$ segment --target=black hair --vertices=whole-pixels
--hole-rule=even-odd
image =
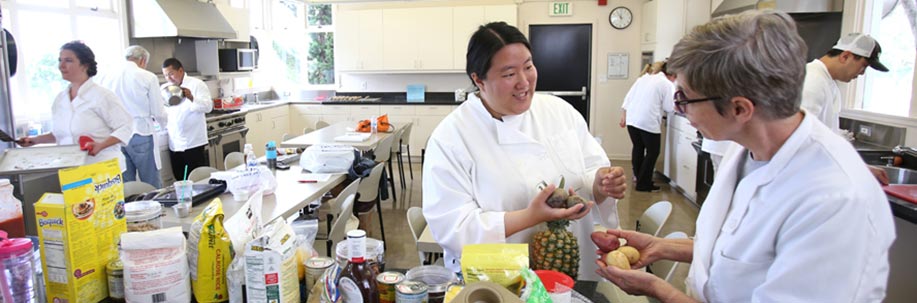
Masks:
[[[491,66],[492,59],[497,52],[505,46],[514,43],[521,43],[531,52],[531,46],[524,34],[515,27],[503,22],[493,22],[479,27],[477,31],[472,35],[469,41],[466,56],[466,73],[474,85],[474,81],[471,74],[477,74],[478,78],[482,80],[486,79],[487,72]]]
[[[97,63],[94,54],[90,48],[81,41],[72,41],[64,44],[61,48],[61,50],[69,50],[73,52],[79,60],[81,65],[87,66],[87,73],[89,77],[94,77],[97,73]]]
[[[166,68],[169,67],[175,70],[177,70],[181,68],[183,68],[182,64],[178,59],[174,58],[169,58],[164,60],[162,64],[162,68]]]
[[[832,58],[836,57],[843,53],[844,51],[845,50],[833,49],[832,47],[832,49],[826,52],[825,56]],[[855,56],[856,59],[867,58],[853,53],[851,52],[852,55]]]

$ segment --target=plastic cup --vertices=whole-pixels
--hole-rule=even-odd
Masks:
[[[179,205],[186,204],[190,207],[192,203],[193,189],[193,182],[189,180],[182,181],[176,181],[173,185],[176,193],[176,197]]]
[[[182,218],[188,217],[190,215],[191,205],[191,204],[178,203],[172,207],[177,217]]]
[[[250,198],[251,194],[250,190],[246,189],[237,189],[239,190],[232,191],[233,199],[240,202],[245,202]]]

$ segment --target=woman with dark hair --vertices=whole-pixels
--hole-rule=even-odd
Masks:
[[[560,220],[577,220],[568,228],[576,237],[580,245],[579,280],[597,280],[595,261],[588,257],[595,252],[589,237],[596,223],[612,228],[618,228],[615,198],[622,198],[626,187],[622,167],[612,167],[604,150],[590,134],[583,118],[573,107],[557,97],[534,93],[538,75],[533,62],[529,42],[518,29],[502,21],[481,26],[471,37],[468,47],[466,72],[478,91],[443,120],[432,133],[426,149],[423,179],[423,213],[434,237],[444,249],[445,266],[454,271],[460,271],[460,261],[463,245],[481,243],[529,243],[536,232],[547,229],[545,222]],[[557,184],[563,176],[567,187],[591,202],[566,209],[553,209],[545,201],[556,188],[553,184],[539,191],[536,186],[541,182]]]
[[[115,158],[119,159],[121,170],[125,169],[124,157],[120,150],[121,146],[127,143],[132,135],[132,123],[130,114],[125,110],[120,100],[109,90],[99,86],[89,79],[97,73],[97,64],[92,50],[81,41],[72,41],[61,46],[58,65],[62,78],[71,84],[56,97],[52,106],[52,132],[32,137],[18,139],[20,145],[26,147],[42,143],[77,144],[78,138],[85,136],[93,139],[86,143],[80,147],[88,151],[87,164],[94,163]]]

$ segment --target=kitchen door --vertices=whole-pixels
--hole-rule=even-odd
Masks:
[[[538,92],[552,94],[564,99],[583,115],[584,119],[589,123],[589,108],[591,88],[591,50],[592,24],[561,24],[557,25],[529,25],[529,38],[532,46],[533,60],[538,72],[538,80],[536,88]]]

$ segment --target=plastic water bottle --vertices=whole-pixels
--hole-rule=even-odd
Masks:
[[[372,134],[376,134],[377,132],[377,117],[375,116],[373,116],[371,120],[371,132]]]
[[[276,169],[277,157],[276,145],[275,141],[269,141],[266,145],[266,156],[267,164],[268,168],[272,169]]]
[[[258,164],[257,157],[254,152],[251,144],[246,144],[244,148],[245,151],[246,169],[254,169],[256,168]]]

